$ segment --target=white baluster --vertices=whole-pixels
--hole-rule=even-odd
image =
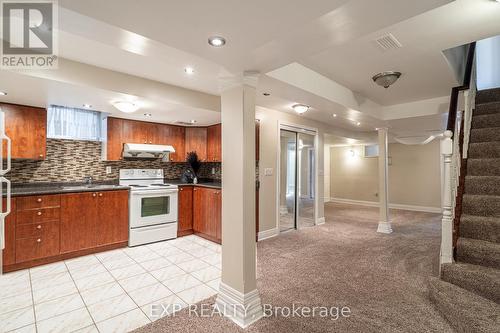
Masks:
[[[453,262],[453,219],[452,178],[452,165],[453,145],[453,141],[451,138],[454,134],[450,131],[446,131],[440,145],[441,153],[442,154],[444,163],[443,168],[443,205],[442,209],[443,213],[442,220],[442,238],[441,245],[440,264],[449,263]]]

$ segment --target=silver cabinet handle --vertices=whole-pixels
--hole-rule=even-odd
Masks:
[[[36,215],[41,216],[42,214],[42,212],[40,211],[36,213],[38,214]]]
[[[42,202],[42,198],[38,198],[37,201],[38,203]]]
[[[39,225],[38,224],[37,229],[41,230],[39,229],[42,229],[42,227],[43,226]]]
[[[40,243],[41,243],[41,239],[37,239],[37,242]]]

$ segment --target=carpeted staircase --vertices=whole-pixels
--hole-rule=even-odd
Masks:
[[[441,267],[441,279],[430,279],[430,297],[442,314],[458,332],[500,332],[500,89],[493,89],[478,92],[476,99],[476,109],[474,110],[471,130],[465,187],[463,198],[456,257],[457,263],[445,264]]]

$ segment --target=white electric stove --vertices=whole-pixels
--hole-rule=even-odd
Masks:
[[[172,239],[177,237],[178,200],[178,186],[164,183],[164,173],[162,169],[121,169],[119,184],[131,187],[129,205],[129,246],[136,246],[165,240]]]

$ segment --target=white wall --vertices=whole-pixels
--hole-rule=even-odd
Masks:
[[[437,211],[441,205],[440,156],[439,141],[435,141],[427,145],[413,145],[389,144],[389,155],[391,162],[389,169],[389,200],[390,204],[404,205],[435,208]],[[331,147],[331,198],[376,202],[378,201],[378,158],[364,158],[363,146],[356,146],[352,147]],[[355,156],[351,157],[349,151],[355,151]]]
[[[477,56],[476,60],[477,66],[477,85],[480,90],[500,87],[500,35],[495,37],[490,38],[477,42],[476,52]]]
[[[325,145],[324,148],[324,171],[325,169],[324,176],[324,201],[327,202],[329,201],[331,196],[330,193],[330,169],[331,171],[330,164],[330,150],[331,146],[329,145]]]

